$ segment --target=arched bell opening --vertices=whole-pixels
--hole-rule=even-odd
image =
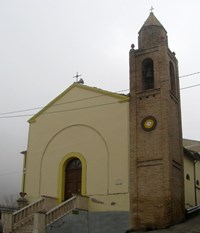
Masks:
[[[171,86],[171,90],[175,95],[176,93],[176,86],[175,73],[174,66],[172,62],[170,61],[169,65],[170,73],[170,78]]]
[[[153,89],[154,87],[154,69],[153,60],[149,58],[148,58],[144,60],[142,64],[142,69],[143,85],[143,89],[146,90]]]

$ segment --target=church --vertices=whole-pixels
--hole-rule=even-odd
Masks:
[[[50,233],[78,232],[103,233],[111,232],[115,233],[130,232],[137,230],[148,230],[165,228],[185,220],[185,209],[195,206],[200,205],[200,142],[182,139],[178,62],[176,56],[168,47],[168,39],[166,30],[152,12],[139,31],[137,50],[133,44],[129,52],[130,86],[130,93],[126,95],[115,93],[85,85],[80,81],[74,83],[29,120],[29,134],[27,150],[23,152],[24,156],[24,162],[21,201],[25,206],[13,214],[5,213],[3,219],[5,232],[19,232]],[[9,221],[13,223],[5,225]]]

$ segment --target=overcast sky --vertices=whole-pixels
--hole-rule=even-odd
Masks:
[[[176,52],[176,56],[179,61],[179,76],[200,72],[199,58],[200,50],[200,21],[199,17],[200,7],[200,0],[170,0],[166,1],[156,0],[0,0],[0,100],[0,138],[0,198],[6,194],[17,193],[21,190],[22,156],[20,152],[27,149],[28,129],[27,121],[30,117],[19,117],[9,118],[12,116],[36,113],[37,110],[24,112],[4,114],[3,113],[19,111],[44,106],[74,82],[73,76],[78,72],[82,75],[86,85],[99,87],[106,90],[115,91],[125,90],[129,88],[129,76],[128,55],[130,46],[133,42],[137,47],[137,38],[139,30],[149,14],[149,9],[153,6],[155,15],[163,25],[168,32],[169,46],[171,50]],[[199,101],[200,97],[200,86],[181,91],[183,136],[191,139],[200,140],[200,127],[198,126],[200,115]],[[185,87],[200,84],[200,73],[180,79],[181,87]]]

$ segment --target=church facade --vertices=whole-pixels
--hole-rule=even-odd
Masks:
[[[129,160],[128,155],[129,151],[129,137],[128,112],[129,104],[127,96],[115,94],[75,83],[40,112],[30,120],[30,129],[28,149],[26,157],[26,173],[25,175],[24,190],[32,202],[41,195],[45,195],[57,198],[61,202],[66,200],[74,194],[86,195],[91,197],[91,208],[103,210],[104,208],[110,210],[115,209],[128,211],[129,207],[128,175],[129,165]],[[111,205],[112,202],[117,202],[117,205]],[[102,205],[98,203],[108,203]]]
[[[72,199],[74,195],[87,197],[87,211],[80,210],[78,223],[71,217],[64,216],[66,225],[50,223],[46,228],[46,232],[64,232],[67,228],[70,233],[79,231],[70,225],[80,226],[81,232],[101,233],[106,232],[124,232],[129,229],[135,230],[164,228],[183,220],[185,215],[185,208],[200,204],[200,173],[199,152],[194,156],[192,148],[186,147],[183,151],[178,73],[178,63],[174,53],[168,48],[167,32],[151,11],[151,13],[139,32],[139,44],[136,50],[133,45],[130,51],[130,94],[126,95],[109,92],[77,83],[73,84],[28,121],[30,125],[29,132],[28,147],[24,155],[24,163],[22,193],[26,193],[26,197],[30,204],[36,202],[40,198],[44,196],[54,199],[57,205],[64,203]],[[189,173],[192,184],[187,183]],[[194,177],[194,163],[196,172]]]

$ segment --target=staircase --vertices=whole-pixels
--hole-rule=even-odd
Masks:
[[[13,229],[12,233],[33,233],[33,218],[31,221],[27,222],[26,223],[21,225],[21,226],[16,229]]]
[[[32,233],[33,231],[33,227],[34,213],[40,211],[44,211],[45,209],[45,198],[41,198],[35,202],[23,208],[18,211],[14,212],[12,216],[12,233]]]
[[[37,233],[35,232],[41,233],[45,233],[45,227],[51,224],[65,215],[71,213],[75,209],[88,210],[88,198],[84,196],[73,196],[73,197],[62,203],[56,206],[55,199],[48,197],[42,197],[37,201],[17,211],[12,214],[10,214],[10,218],[6,217],[3,218],[8,220],[3,222],[4,229],[4,233]],[[41,220],[37,222],[36,218]],[[36,215],[40,215],[39,217]]]
[[[77,209],[88,210],[88,199],[87,197],[78,195],[79,196],[74,196],[71,198],[62,203],[56,207],[52,209],[46,213],[45,224],[47,226],[52,223],[54,222],[65,215],[70,213],[74,210]]]

